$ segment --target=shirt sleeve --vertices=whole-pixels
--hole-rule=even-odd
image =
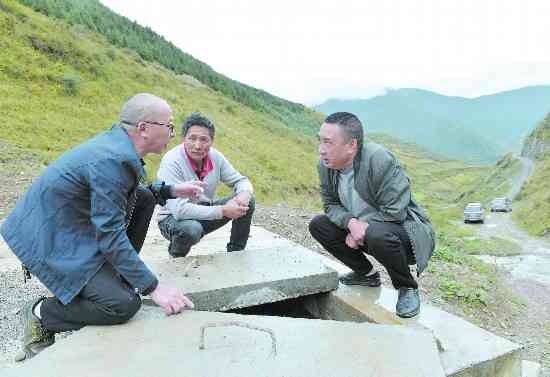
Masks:
[[[122,162],[112,159],[105,159],[89,165],[89,181],[91,204],[91,220],[96,229],[96,237],[100,251],[113,267],[139,294],[156,285],[157,279],[140,258],[137,252],[131,244],[126,233],[126,227],[125,218],[128,193],[133,186],[137,182],[137,178],[129,167],[125,167]]]

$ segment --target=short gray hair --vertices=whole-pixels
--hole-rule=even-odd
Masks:
[[[163,110],[170,107],[166,101],[159,97],[148,93],[139,93],[130,98],[123,106],[120,115],[120,122],[122,126],[126,125],[135,127],[139,122],[153,121],[157,121],[157,115]]]

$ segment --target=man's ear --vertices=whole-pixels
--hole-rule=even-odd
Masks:
[[[148,136],[146,132],[147,126],[144,122],[138,122],[137,127],[136,126],[138,133],[139,131],[139,135],[143,137],[144,139],[148,138]]]
[[[358,149],[358,140],[354,138],[352,139],[351,139],[350,143],[353,149],[356,150]]]

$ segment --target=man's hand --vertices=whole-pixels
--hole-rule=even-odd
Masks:
[[[226,204],[222,206],[222,213],[224,217],[232,219],[237,219],[245,215],[247,212],[249,208],[248,206],[241,205],[234,199],[230,199]]]
[[[248,207],[249,203],[251,199],[252,195],[249,191],[243,191],[241,192],[232,199],[237,203],[237,204],[241,206]]]
[[[369,225],[367,222],[364,222],[359,220],[355,218],[352,218],[348,223],[348,229],[350,232],[349,234],[358,245],[363,245],[366,230]]]
[[[181,290],[176,288],[162,286],[159,284],[155,290],[151,294],[151,298],[155,304],[163,308],[166,315],[170,315],[178,313],[182,311],[186,308],[194,309],[194,305],[189,298],[185,296]]]
[[[186,197],[196,201],[203,193],[207,183],[199,181],[190,181],[186,182],[175,184],[172,189],[173,193],[176,197]]]
[[[346,238],[345,242],[347,246],[353,249],[359,249],[359,244],[355,241],[351,235],[349,232]]]

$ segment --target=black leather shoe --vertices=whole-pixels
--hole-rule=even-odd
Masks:
[[[380,275],[379,272],[375,272],[374,274],[367,276],[365,274],[361,274],[354,272],[350,272],[340,277],[339,280],[342,284],[347,285],[359,285],[371,287],[377,287],[381,285]]]
[[[396,305],[396,313],[399,317],[406,318],[410,318],[415,316],[419,313],[420,309],[420,302],[418,290],[419,289],[404,287],[399,288],[397,304]]]

